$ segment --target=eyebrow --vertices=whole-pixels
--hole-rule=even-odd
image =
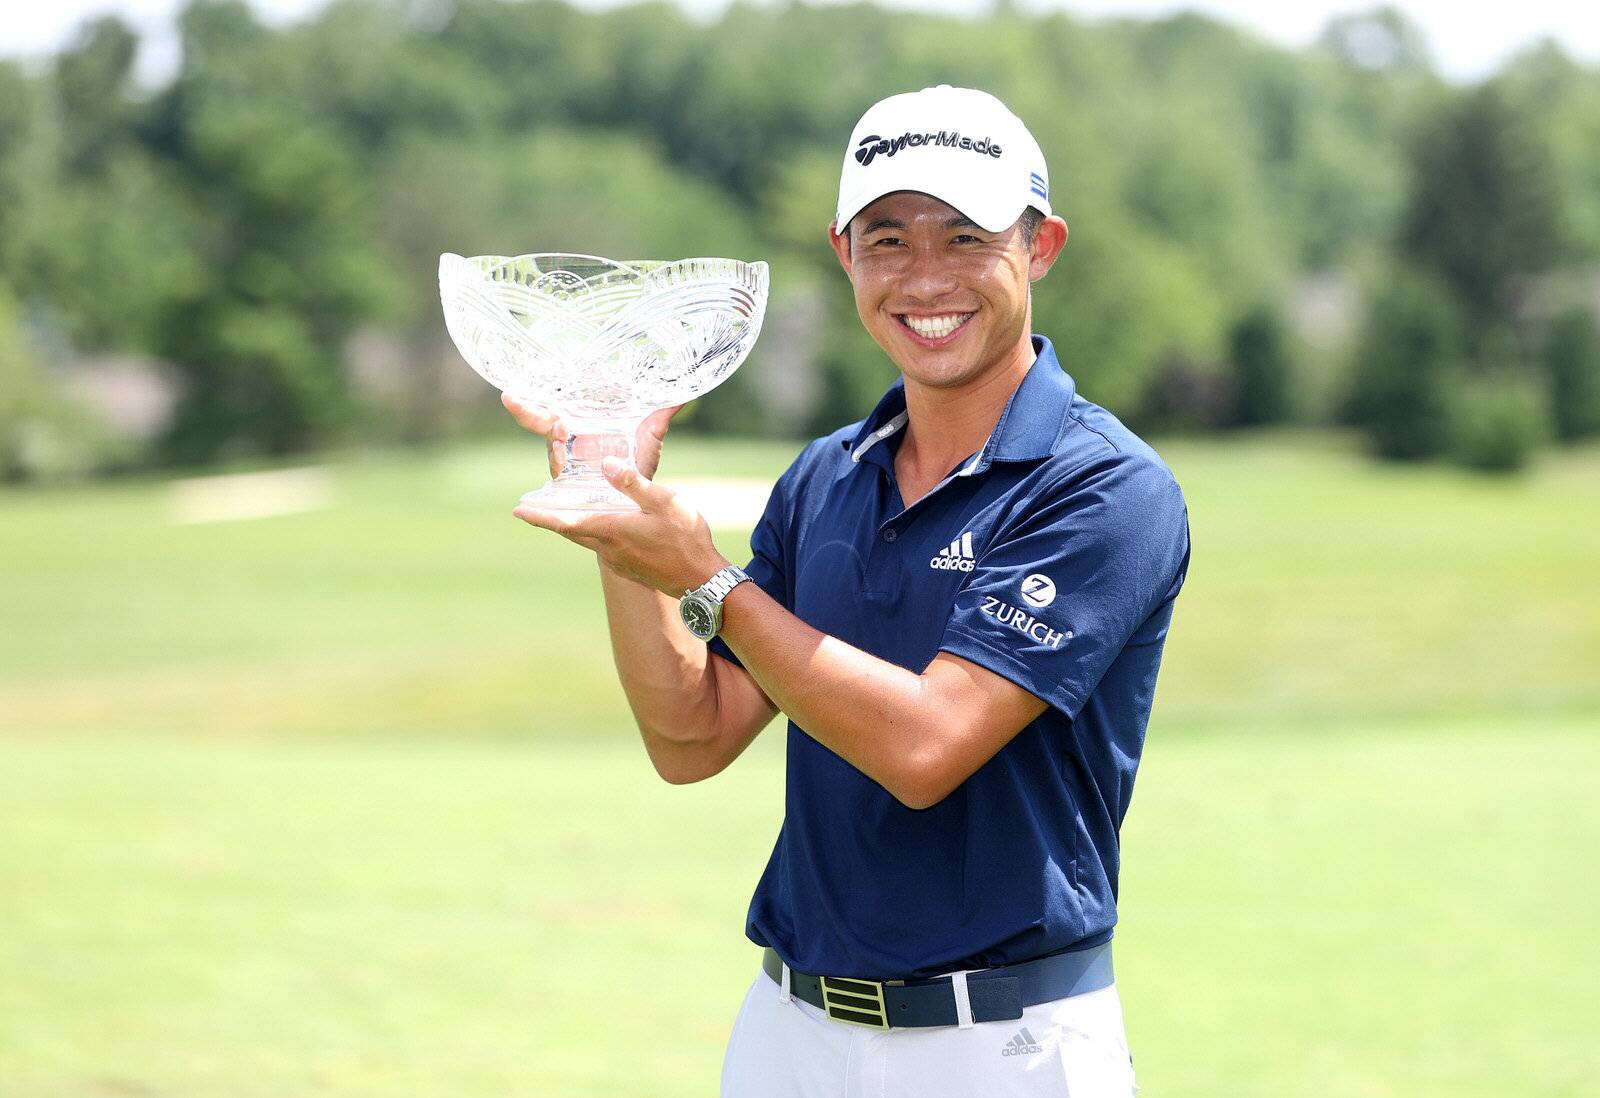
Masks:
[[[898,219],[885,217],[875,219],[860,228],[857,233],[863,236],[876,232],[890,230],[902,230],[906,229],[906,223]],[[978,224],[964,215],[958,214],[944,221],[942,228],[946,229],[967,228],[979,228]]]

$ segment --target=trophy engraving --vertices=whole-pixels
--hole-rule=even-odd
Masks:
[[[592,256],[559,253],[465,257],[448,252],[440,257],[440,289],[447,329],[466,362],[495,387],[517,399],[549,408],[570,431],[560,473],[542,488],[523,495],[522,502],[548,510],[637,510],[635,503],[606,483],[598,465],[603,457],[615,455],[633,463],[638,424],[651,412],[685,403],[720,385],[744,360],[760,332],[768,291],[768,265],[716,258],[623,262]]]

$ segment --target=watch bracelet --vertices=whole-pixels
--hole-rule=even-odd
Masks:
[[[720,604],[735,587],[749,578],[743,570],[735,565],[728,565],[718,571],[704,584],[690,592],[710,599]]]

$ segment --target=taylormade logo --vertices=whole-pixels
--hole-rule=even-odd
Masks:
[[[869,135],[860,141],[854,155],[860,165],[867,166],[880,155],[892,157],[905,149],[926,146],[935,146],[959,149],[998,158],[1002,156],[1002,147],[986,138],[976,140],[962,136],[959,132],[942,130],[936,133],[906,133],[894,138],[885,138],[878,135]]]

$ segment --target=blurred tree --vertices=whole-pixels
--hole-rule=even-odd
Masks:
[[[1048,275],[1034,285],[1035,329],[1055,340],[1062,366],[1075,377],[1081,393],[1130,419],[1135,419],[1174,352],[1182,349],[1190,362],[1219,363],[1225,318],[1218,298],[1191,256],[1177,246],[1141,230],[1114,208],[1086,212],[1070,232],[1067,247]]]
[[[781,165],[798,149],[823,143],[839,153],[864,102],[927,84],[926,73],[910,75],[903,57],[928,35],[928,16],[901,17],[863,4],[828,10],[798,4],[769,9],[735,3],[718,24],[694,37],[675,96],[651,108],[658,117],[665,104],[674,113],[662,119],[659,132],[671,162],[720,186],[741,204],[755,205]],[[817,56],[816,43],[828,42],[825,63]]]
[[[272,45],[274,33],[258,21],[246,0],[191,0],[177,17],[181,41],[181,63],[172,92],[190,91],[203,98],[216,96],[245,97],[278,91],[276,87],[261,80],[263,74],[254,62]]]
[[[1539,384],[1531,387],[1548,397],[1552,433],[1561,442],[1584,438],[1600,430],[1600,335],[1596,331],[1593,266],[1600,257],[1600,73],[1580,68],[1553,43],[1546,40],[1513,59],[1493,82],[1531,150],[1526,156],[1539,173],[1539,198],[1548,202],[1549,260],[1526,281],[1524,315],[1518,317],[1523,354],[1532,361],[1526,369],[1540,374]]]
[[[36,481],[78,476],[95,468],[112,454],[110,442],[86,410],[72,403],[57,389],[28,336],[22,309],[8,284],[0,278],[0,481]]]
[[[30,478],[36,466],[35,456],[31,452],[33,435],[50,399],[49,389],[39,373],[20,324],[19,308],[8,284],[0,280],[0,480],[17,481]]]
[[[132,138],[138,110],[131,97],[133,66],[139,46],[138,36],[118,18],[109,15],[80,27],[72,44],[55,59],[54,86],[60,108],[63,168],[70,174],[96,175],[104,171],[110,158]]]
[[[1514,58],[1493,82],[1510,104],[1524,138],[1537,148],[1541,170],[1547,174],[1563,258],[1575,263],[1592,263],[1600,259],[1600,70],[1581,68],[1554,43],[1547,41]]]
[[[1575,306],[1559,314],[1551,325],[1543,359],[1550,390],[1550,404],[1555,434],[1563,441],[1578,441],[1600,434],[1600,319],[1592,306]]]
[[[1557,189],[1549,160],[1531,136],[1530,127],[1500,86],[1490,82],[1448,106],[1418,138],[1413,151],[1413,192],[1399,230],[1398,247],[1411,262],[1438,275],[1465,306],[1469,351],[1485,356],[1498,328],[1515,328],[1525,320],[1532,280],[1552,269],[1564,256]]]
[[[46,96],[39,83],[28,78],[16,64],[0,61],[0,277],[8,276],[15,282],[21,272],[34,230],[38,202],[50,189],[54,174],[54,159],[43,134]]]
[[[1231,368],[1232,412],[1230,423],[1235,426],[1256,426],[1283,422],[1291,418],[1293,368],[1284,324],[1278,309],[1264,305],[1250,310],[1232,326],[1229,338],[1229,361]]]
[[[547,125],[582,121],[595,104],[610,101],[615,83],[628,77],[613,67],[601,20],[559,0],[456,0],[435,41],[479,69],[491,98],[502,112],[496,121],[501,130],[524,132]]]
[[[379,263],[366,229],[370,206],[347,154],[334,138],[260,106],[213,110],[189,120],[185,173],[203,212],[198,234],[207,280],[168,308],[156,350],[178,368],[186,382],[165,452],[174,460],[188,462],[256,452],[283,454],[334,439],[350,415],[343,364],[343,343],[359,320],[379,312],[393,290],[389,272]]]
[[[1594,208],[1595,198],[1567,196],[1554,144],[1538,125],[1545,105],[1528,94],[1530,84],[1548,90],[1562,78],[1548,63],[1539,71],[1530,65],[1490,81],[1443,105],[1420,133],[1412,148],[1413,191],[1398,232],[1398,250],[1415,269],[1428,272],[1456,302],[1462,360],[1458,376],[1447,378],[1454,395],[1445,408],[1454,421],[1452,457],[1473,467],[1512,469],[1524,462],[1518,451],[1531,449],[1549,433],[1549,398],[1558,362],[1537,360],[1541,347],[1555,344],[1546,334],[1545,301],[1584,252],[1580,234],[1569,231],[1573,212]],[[1444,384],[1447,380],[1418,363],[1413,383],[1419,390]],[[1531,400],[1541,405],[1539,422],[1524,411]]]
[[[279,76],[275,94],[349,143],[364,172],[381,172],[385,150],[416,132],[447,134],[459,137],[502,132],[510,109],[508,86],[458,51],[443,47],[430,12],[442,10],[432,5],[396,0],[334,0],[317,20],[287,31],[277,48]]]
[[[1178,247],[1202,273],[1228,313],[1249,307],[1267,287],[1281,286],[1294,254],[1282,246],[1288,231],[1269,184],[1267,165],[1293,159],[1295,122],[1279,113],[1282,96],[1256,94],[1257,85],[1275,85],[1279,72],[1272,54],[1234,28],[1188,12],[1168,19],[1128,25],[1138,99],[1122,108],[1124,122],[1114,139],[1120,152],[1115,197],[1150,233]],[[1227,81],[1215,80],[1216,72],[1229,72]]]
[[[70,175],[59,182],[47,200],[37,205],[26,266],[32,290],[50,303],[47,310],[77,350],[160,351],[163,313],[173,301],[200,293],[213,277],[195,246],[200,221],[169,169],[136,146],[123,146],[106,154],[96,177]]]
[[[1449,449],[1451,434],[1451,392],[1466,374],[1462,344],[1463,324],[1456,298],[1438,277],[1429,272],[1397,270],[1371,302],[1367,324],[1356,353],[1346,408],[1348,421],[1367,430],[1377,455],[1402,461],[1435,458]]]
[[[1258,165],[1261,214],[1269,215],[1275,224],[1277,260],[1316,272],[1351,267],[1361,262],[1377,246],[1386,245],[1405,198],[1407,182],[1404,160],[1395,153],[1403,144],[1409,108],[1406,96],[1385,79],[1362,72],[1342,72],[1317,63],[1315,56],[1293,62],[1273,54],[1242,76],[1245,107],[1259,135],[1246,161]]]
[[[1482,372],[1462,379],[1450,392],[1450,457],[1458,464],[1481,472],[1512,473],[1525,468],[1538,448],[1547,441],[1550,428],[1549,402],[1537,380],[1521,369]]]
[[[149,350],[160,309],[174,292],[185,292],[204,278],[188,249],[189,210],[174,180],[149,152],[143,136],[148,106],[137,98],[131,75],[138,40],[119,19],[107,18],[87,24],[38,85],[28,154],[6,162],[27,167],[14,198],[19,215],[14,233],[7,233],[7,265],[27,291],[30,307],[40,310],[77,350]]]
[[[197,215],[192,244],[205,269],[205,279],[163,309],[155,350],[176,367],[185,382],[164,453],[171,461],[192,462],[257,453],[286,454],[335,439],[351,417],[343,345],[358,323],[392,303],[393,283],[371,238],[372,202],[348,143],[282,100],[283,54],[239,0],[197,0],[182,16],[184,56],[180,77],[159,105],[163,146]]]

